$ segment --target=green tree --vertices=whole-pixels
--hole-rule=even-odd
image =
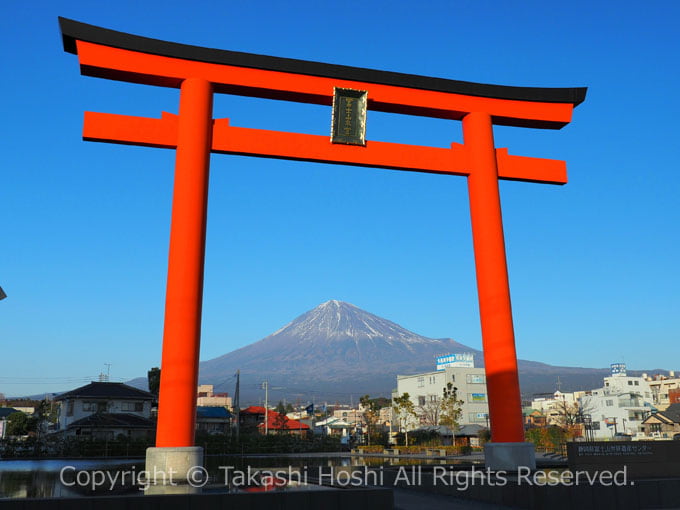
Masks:
[[[462,405],[464,401],[458,398],[457,392],[458,390],[450,381],[443,390],[443,396],[441,402],[440,401],[441,413],[439,419],[440,425],[448,426],[455,434],[455,431],[458,427],[459,421],[462,415]]]
[[[22,412],[17,412],[10,414],[7,418],[7,436],[20,436],[27,435],[32,432],[35,432],[37,428],[37,419],[27,415]]]
[[[284,401],[279,401],[279,402],[275,408],[274,410],[278,413],[282,415],[286,415],[288,412],[287,408],[286,407],[283,402]]]
[[[363,410],[363,416],[367,426],[367,431],[368,445],[371,445],[371,434],[375,432],[376,425],[379,417],[379,406],[375,399],[371,399],[369,395],[365,395],[360,398],[360,403]]]
[[[412,402],[409,394],[406,392],[400,396],[393,398],[393,404],[392,406],[399,420],[400,429],[403,428],[405,433],[405,446],[408,446],[408,430],[411,423],[417,416],[413,402]]]
[[[272,422],[273,428],[278,429],[280,434],[287,431],[287,424],[289,420],[285,413],[278,412],[278,405],[276,410],[277,414]]]
[[[153,367],[148,371],[147,375],[149,392],[153,394],[154,396],[158,397],[159,393],[160,383],[160,377],[161,371],[159,367]]]

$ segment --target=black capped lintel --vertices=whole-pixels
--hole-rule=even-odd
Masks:
[[[511,100],[571,104],[575,107],[585,100],[587,87],[561,88],[520,87],[469,82],[348,66],[201,47],[159,40],[116,31],[60,17],[59,20],[65,52],[77,54],[75,41],[78,40],[128,50],[168,57],[211,63],[347,80],[482,97]]]

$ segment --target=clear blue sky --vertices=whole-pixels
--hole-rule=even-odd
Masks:
[[[564,187],[503,181],[501,189],[518,352],[520,357],[554,364],[601,367],[623,360],[633,369],[680,368],[680,331],[678,114],[680,86],[678,21],[680,9],[675,2],[487,2],[481,1],[299,2],[44,1],[5,1],[0,29],[3,164],[0,170],[0,284],[10,297],[0,303],[0,392],[13,395],[70,389],[110,366],[113,381],[141,376],[160,359],[174,152],[166,150],[84,142],[80,139],[84,110],[148,116],[177,111],[178,91],[79,76],[76,56],[62,52],[57,15],[125,32],[189,44],[488,83],[548,87],[589,86],[587,100],[576,109],[572,123],[559,131],[496,127],[496,143],[514,154],[567,160],[570,182]],[[342,299],[429,337],[450,337],[479,349],[481,343],[465,178],[217,155],[212,157],[201,359],[210,359],[260,339],[327,299]],[[213,116],[230,118],[234,125],[324,134],[329,133],[330,108],[218,95]],[[461,140],[460,123],[369,112],[367,139],[442,146]]]

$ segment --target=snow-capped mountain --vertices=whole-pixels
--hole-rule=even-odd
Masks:
[[[403,343],[411,346],[430,342],[432,340],[411,332],[392,322],[367,312],[349,303],[335,300],[330,300],[309,311],[283,327],[267,338],[283,337],[295,337],[300,343],[305,342],[317,343],[321,338],[329,342],[351,339],[358,343],[375,339],[382,339],[391,344]]]
[[[220,357],[201,363],[200,381],[214,384],[224,380],[238,369],[246,379],[252,376],[269,379],[273,385],[280,386],[292,394],[308,391],[325,392],[327,398],[344,395],[343,400],[354,392],[387,394],[396,383],[396,375],[435,370],[435,356],[455,352],[474,352],[480,363],[482,354],[451,339],[430,339],[412,332],[395,323],[372,314],[346,302],[330,300],[303,314],[264,339]]]
[[[348,402],[365,394],[373,396],[389,396],[396,383],[396,375],[408,375],[435,370],[435,357],[442,354],[466,352],[475,354],[475,366],[483,366],[483,356],[481,352],[450,339],[431,339],[412,332],[395,323],[372,314],[346,302],[330,300],[303,314],[264,339],[232,352],[200,364],[200,382],[215,385],[217,390],[233,393],[235,381],[234,374],[238,368],[241,372],[241,405],[256,403],[265,396],[259,384],[266,379],[270,384],[270,401],[275,402],[281,399],[308,401]],[[529,398],[534,393],[555,391],[558,378],[562,391],[586,390],[601,386],[603,377],[609,375],[609,369],[554,366],[534,361],[518,360],[522,393]],[[140,378],[129,382],[146,390],[146,378]],[[645,370],[650,373],[667,373],[662,369]],[[641,371],[629,370],[629,375],[640,375]]]

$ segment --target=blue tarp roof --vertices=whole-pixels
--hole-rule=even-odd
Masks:
[[[197,409],[197,417],[202,418],[213,418],[228,419],[231,417],[231,413],[224,407],[198,406]]]

